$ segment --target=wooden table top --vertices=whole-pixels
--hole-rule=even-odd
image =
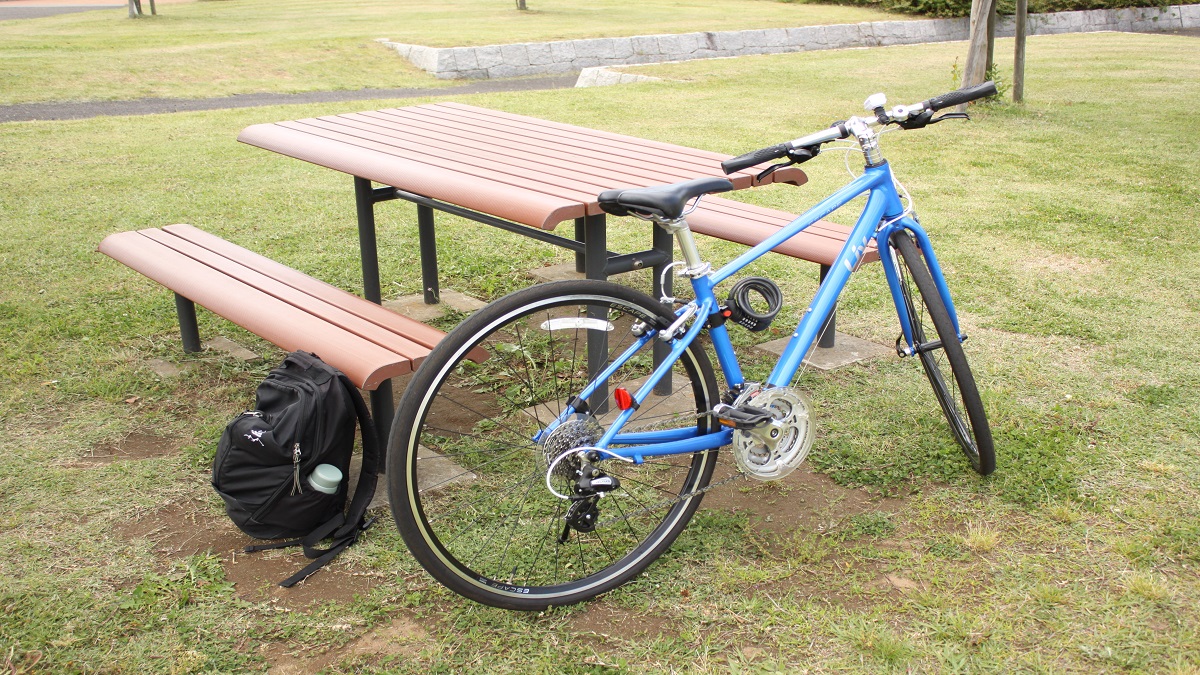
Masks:
[[[562,221],[602,213],[595,197],[605,189],[665,184],[706,176],[725,176],[718,165],[730,156],[706,151],[451,102],[422,105],[254,125],[240,132],[239,141],[402,190],[548,231]],[[779,170],[764,181],[803,184],[808,178],[796,167]],[[757,167],[728,176],[738,190],[753,186]]]

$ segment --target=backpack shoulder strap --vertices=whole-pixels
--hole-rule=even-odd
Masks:
[[[358,390],[345,375],[339,372],[338,377],[345,387],[354,405],[359,422],[362,439],[362,460],[359,478],[346,518],[345,525],[335,533],[335,537],[347,535],[351,530],[356,531],[366,528],[360,526],[366,511],[373,499],[376,490],[379,468],[380,449],[375,427],[366,404]]]

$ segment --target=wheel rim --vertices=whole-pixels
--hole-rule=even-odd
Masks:
[[[423,403],[409,443],[420,448],[406,467],[407,491],[422,537],[450,573],[488,593],[548,599],[601,592],[638,572],[670,541],[690,516],[699,497],[678,502],[677,495],[695,491],[711,471],[716,452],[648,461],[636,467],[610,460],[599,464],[622,486],[597,502],[599,526],[592,533],[563,528],[571,504],[550,494],[545,485],[547,466],[567,448],[594,439],[595,429],[583,420],[577,429],[561,429],[541,443],[533,440],[586,378],[586,334],[609,324],[608,355],[619,354],[635,340],[627,329],[634,320],[662,321],[630,302],[592,296],[545,301],[502,315],[457,350],[460,355],[478,346],[487,349],[492,358],[475,368],[450,359]],[[674,368],[685,384],[672,397],[649,397],[626,429],[644,429],[680,424],[679,397],[686,399],[685,417],[703,425],[695,410],[713,397],[692,356],[688,352]],[[642,378],[652,368],[649,345],[610,382],[610,389]],[[560,493],[568,494],[571,479],[557,471],[550,479]],[[609,422],[616,411],[593,416],[592,424]],[[596,306],[606,307],[597,317]]]

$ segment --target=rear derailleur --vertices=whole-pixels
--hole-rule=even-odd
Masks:
[[[598,503],[606,494],[620,488],[620,483],[617,478],[606,473],[596,465],[600,460],[599,452],[594,451],[580,452],[576,460],[579,466],[573,467],[573,477],[572,494],[567,498],[572,502],[565,515],[563,529],[558,538],[559,544],[566,543],[572,529],[582,533],[589,533],[596,529],[600,513]]]

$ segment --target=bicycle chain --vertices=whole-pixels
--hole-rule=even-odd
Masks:
[[[745,472],[735,472],[733,475],[715,483],[710,484],[698,490],[680,495],[672,499],[666,499],[658,503],[618,517],[611,518],[596,524],[597,529],[660,509],[667,505],[671,507],[680,502],[705,493],[720,486],[746,476]]]

